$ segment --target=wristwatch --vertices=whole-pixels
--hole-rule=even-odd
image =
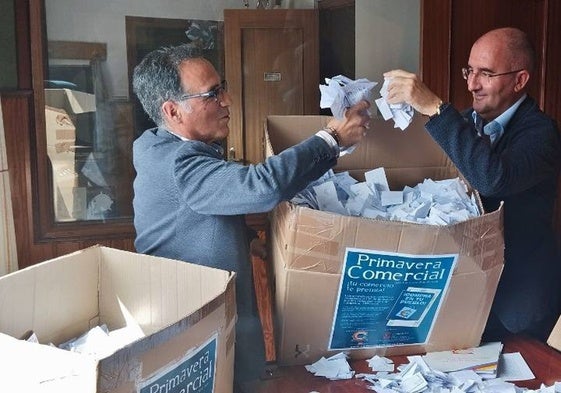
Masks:
[[[430,119],[435,118],[433,117],[439,116],[444,109],[446,105],[441,99],[436,106],[435,111],[436,112],[429,116]]]

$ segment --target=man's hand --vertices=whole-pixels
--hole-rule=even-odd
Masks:
[[[412,106],[415,110],[424,115],[431,116],[437,113],[438,106],[442,102],[439,97],[432,92],[422,81],[420,81],[417,75],[401,70],[393,70],[382,74],[386,78],[391,78],[388,87],[387,101],[391,104],[403,103],[404,102]]]
[[[371,105],[368,101],[363,100],[347,109],[345,113],[345,119],[333,119],[328,122],[328,127],[335,129],[339,139],[339,143],[341,147],[348,147],[356,144],[361,141],[369,127],[370,117],[367,110]]]

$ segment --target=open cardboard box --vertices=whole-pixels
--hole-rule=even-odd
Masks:
[[[278,351],[280,364],[308,364],[328,355],[345,350],[354,358],[367,358],[375,354],[386,355],[410,354],[470,347],[479,345],[503,266],[504,249],[502,209],[454,225],[437,226],[345,216],[311,209],[286,202],[281,204],[272,212],[270,238],[272,262],[274,266]],[[449,159],[423,128],[426,120],[418,115],[404,132],[381,119],[373,119],[366,138],[352,154],[339,159],[336,171],[346,171],[362,182],[364,171],[384,166],[391,190],[402,190],[405,185],[414,186],[426,178],[435,180],[462,177]],[[266,123],[267,155],[276,154],[306,138],[325,126],[329,118],[320,116],[268,116]]]
[[[35,265],[0,278],[0,368],[2,390],[26,392],[80,392],[143,393],[181,391],[232,392],[233,378],[235,307],[234,273],[174,260],[149,256],[98,246],[90,248]],[[72,352],[43,344],[60,344],[78,336],[101,324],[106,324],[110,331],[132,325],[142,330],[144,336],[100,359],[89,355]],[[29,330],[35,332],[41,344],[18,340]]]

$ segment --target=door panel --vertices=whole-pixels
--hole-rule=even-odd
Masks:
[[[248,163],[260,162],[263,158],[264,120],[268,114],[319,114],[319,15],[317,9],[277,9],[273,10],[229,9],[224,11],[225,51],[225,62],[226,78],[229,84],[229,92],[232,97],[230,129],[228,140],[229,157]]]
[[[303,67],[303,54],[301,48],[303,44],[303,35],[301,29],[257,29],[249,28],[243,30],[242,35],[243,82],[244,138],[245,158],[247,162],[256,163],[263,160],[263,126],[267,115],[295,115],[304,113],[303,99],[304,93],[303,76],[301,71]]]

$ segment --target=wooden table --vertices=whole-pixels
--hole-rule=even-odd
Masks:
[[[277,369],[279,377],[252,382],[243,387],[246,393],[308,393],[314,391],[321,393],[349,393],[368,392],[367,386],[371,386],[371,384],[355,378],[349,380],[331,381],[322,377],[317,377],[310,373],[302,366],[284,366]],[[561,353],[545,344],[533,339],[522,336],[513,336],[503,340],[504,346],[503,353],[520,352],[537,378],[533,380],[516,382],[517,386],[536,389],[543,383],[549,386],[556,381],[561,381]],[[351,361],[351,367],[358,373],[372,373],[365,360]],[[405,356],[394,356],[393,360],[396,365],[408,362]]]

